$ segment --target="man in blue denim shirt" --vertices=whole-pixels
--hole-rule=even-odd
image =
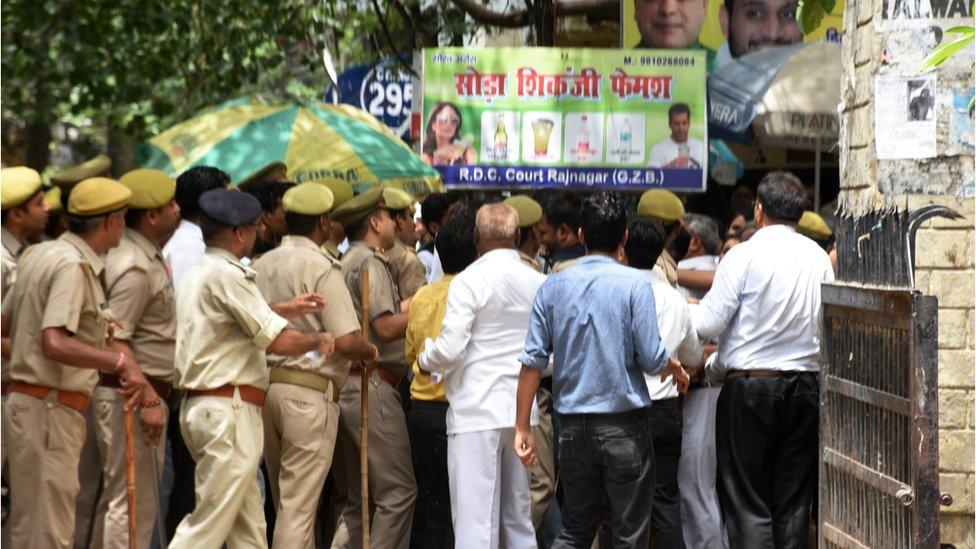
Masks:
[[[574,267],[550,277],[538,291],[533,305],[518,388],[515,448],[524,464],[532,464],[536,458],[529,422],[531,407],[541,375],[553,355],[554,406],[562,426],[557,449],[564,492],[563,529],[553,547],[589,547],[609,505],[614,547],[647,547],[654,486],[654,472],[649,410],[651,403],[643,373],[673,375],[683,393],[689,377],[660,342],[653,290],[646,275],[617,263],[614,258],[626,239],[626,212],[622,196],[604,191],[586,197],[581,204],[579,237],[588,252]]]

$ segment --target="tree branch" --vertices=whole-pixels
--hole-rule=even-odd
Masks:
[[[533,23],[532,13],[528,10],[504,13],[493,11],[476,0],[450,0],[453,4],[471,16],[476,22],[487,25],[505,28],[516,28],[528,26]],[[563,0],[554,3],[556,16],[596,15],[611,10],[619,9],[620,0]]]

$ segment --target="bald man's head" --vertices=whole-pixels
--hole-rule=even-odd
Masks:
[[[501,202],[484,204],[476,213],[476,243],[480,255],[493,249],[504,248],[515,248],[518,240],[518,214],[514,208]]]

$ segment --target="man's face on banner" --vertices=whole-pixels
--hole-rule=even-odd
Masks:
[[[803,36],[795,17],[797,0],[728,0],[720,8],[720,22],[728,40],[732,56],[737,57],[772,47],[793,44],[802,41]],[[727,6],[732,6],[731,14]]]
[[[706,0],[635,0],[635,19],[644,45],[655,48],[668,49],[690,49],[697,41],[706,17]]]

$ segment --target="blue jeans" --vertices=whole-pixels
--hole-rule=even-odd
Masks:
[[[553,547],[586,549],[591,546],[599,524],[609,515],[613,548],[647,548],[655,484],[654,457],[651,425],[650,408],[643,408],[616,414],[559,414],[561,428],[558,443],[561,483],[564,491],[563,514],[563,528]]]

